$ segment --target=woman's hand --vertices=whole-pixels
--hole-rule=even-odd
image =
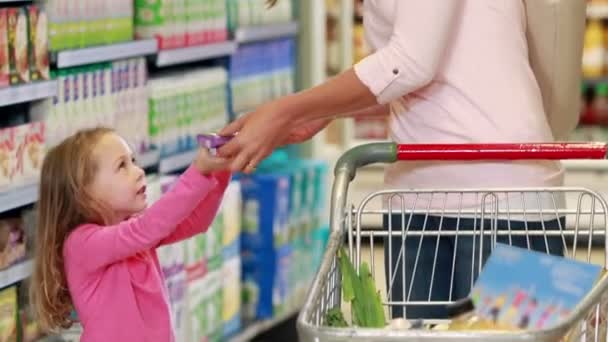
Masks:
[[[259,163],[273,151],[278,146],[287,141],[292,123],[292,119],[289,114],[281,109],[281,105],[279,101],[275,101],[261,106],[253,112],[247,114],[234,121],[218,133],[225,136],[239,133],[225,145],[219,149],[219,155],[224,158],[231,158],[230,169],[235,172],[242,171],[248,173],[253,172]]]
[[[286,138],[282,141],[281,145],[297,144],[305,142],[313,138],[317,134],[324,129],[331,123],[332,119],[319,119],[308,123],[298,124],[291,125],[295,126],[289,130],[289,133]]]
[[[208,149],[201,147],[198,152],[197,156],[193,162],[194,167],[203,175],[208,175],[213,172],[228,169],[229,165],[229,161],[224,158],[214,156],[210,153]]]

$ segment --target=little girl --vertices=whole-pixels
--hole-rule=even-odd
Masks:
[[[214,218],[231,175],[226,170],[226,161],[210,155],[207,150],[201,148],[193,163],[181,176],[172,189],[147,209],[145,172],[135,164],[132,151],[124,140],[110,129],[97,128],[78,132],[50,150],[44,161],[41,174],[38,228],[32,294],[39,322],[46,329],[68,328],[72,322],[70,315],[74,308],[83,327],[82,342],[99,341],[174,341],[167,295],[156,252],[157,247],[186,239],[207,230]]]

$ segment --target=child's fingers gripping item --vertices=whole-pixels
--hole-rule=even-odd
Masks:
[[[207,147],[201,147],[194,161],[195,166],[201,173],[206,174],[213,172],[227,169],[229,163],[227,159],[218,157],[213,155]]]

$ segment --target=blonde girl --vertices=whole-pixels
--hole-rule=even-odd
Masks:
[[[192,164],[180,177],[171,190],[151,206],[147,207],[145,173],[137,165],[128,144],[111,129],[97,128],[82,131],[68,138],[48,152],[43,164],[41,177],[36,250],[32,293],[34,306],[40,323],[46,329],[52,330],[69,327],[73,322],[70,314],[74,308],[84,329],[81,341],[174,341],[167,296],[156,252],[157,247],[183,240],[207,230],[214,218],[231,175],[224,170],[226,161],[210,155],[207,150],[201,149]]]

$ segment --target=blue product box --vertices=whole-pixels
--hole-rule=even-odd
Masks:
[[[259,250],[270,249],[284,245],[288,240],[289,206],[290,184],[289,175],[285,173],[270,173],[266,174],[257,174],[240,177],[243,205],[243,220],[241,240],[241,248],[245,250]]]
[[[242,251],[242,271],[243,301],[242,305],[243,319],[246,323],[256,320],[269,319],[283,313],[289,309],[289,300],[292,294],[293,288],[293,284],[290,282],[292,269],[292,248],[288,245],[284,245],[278,249],[258,252],[246,251]]]

